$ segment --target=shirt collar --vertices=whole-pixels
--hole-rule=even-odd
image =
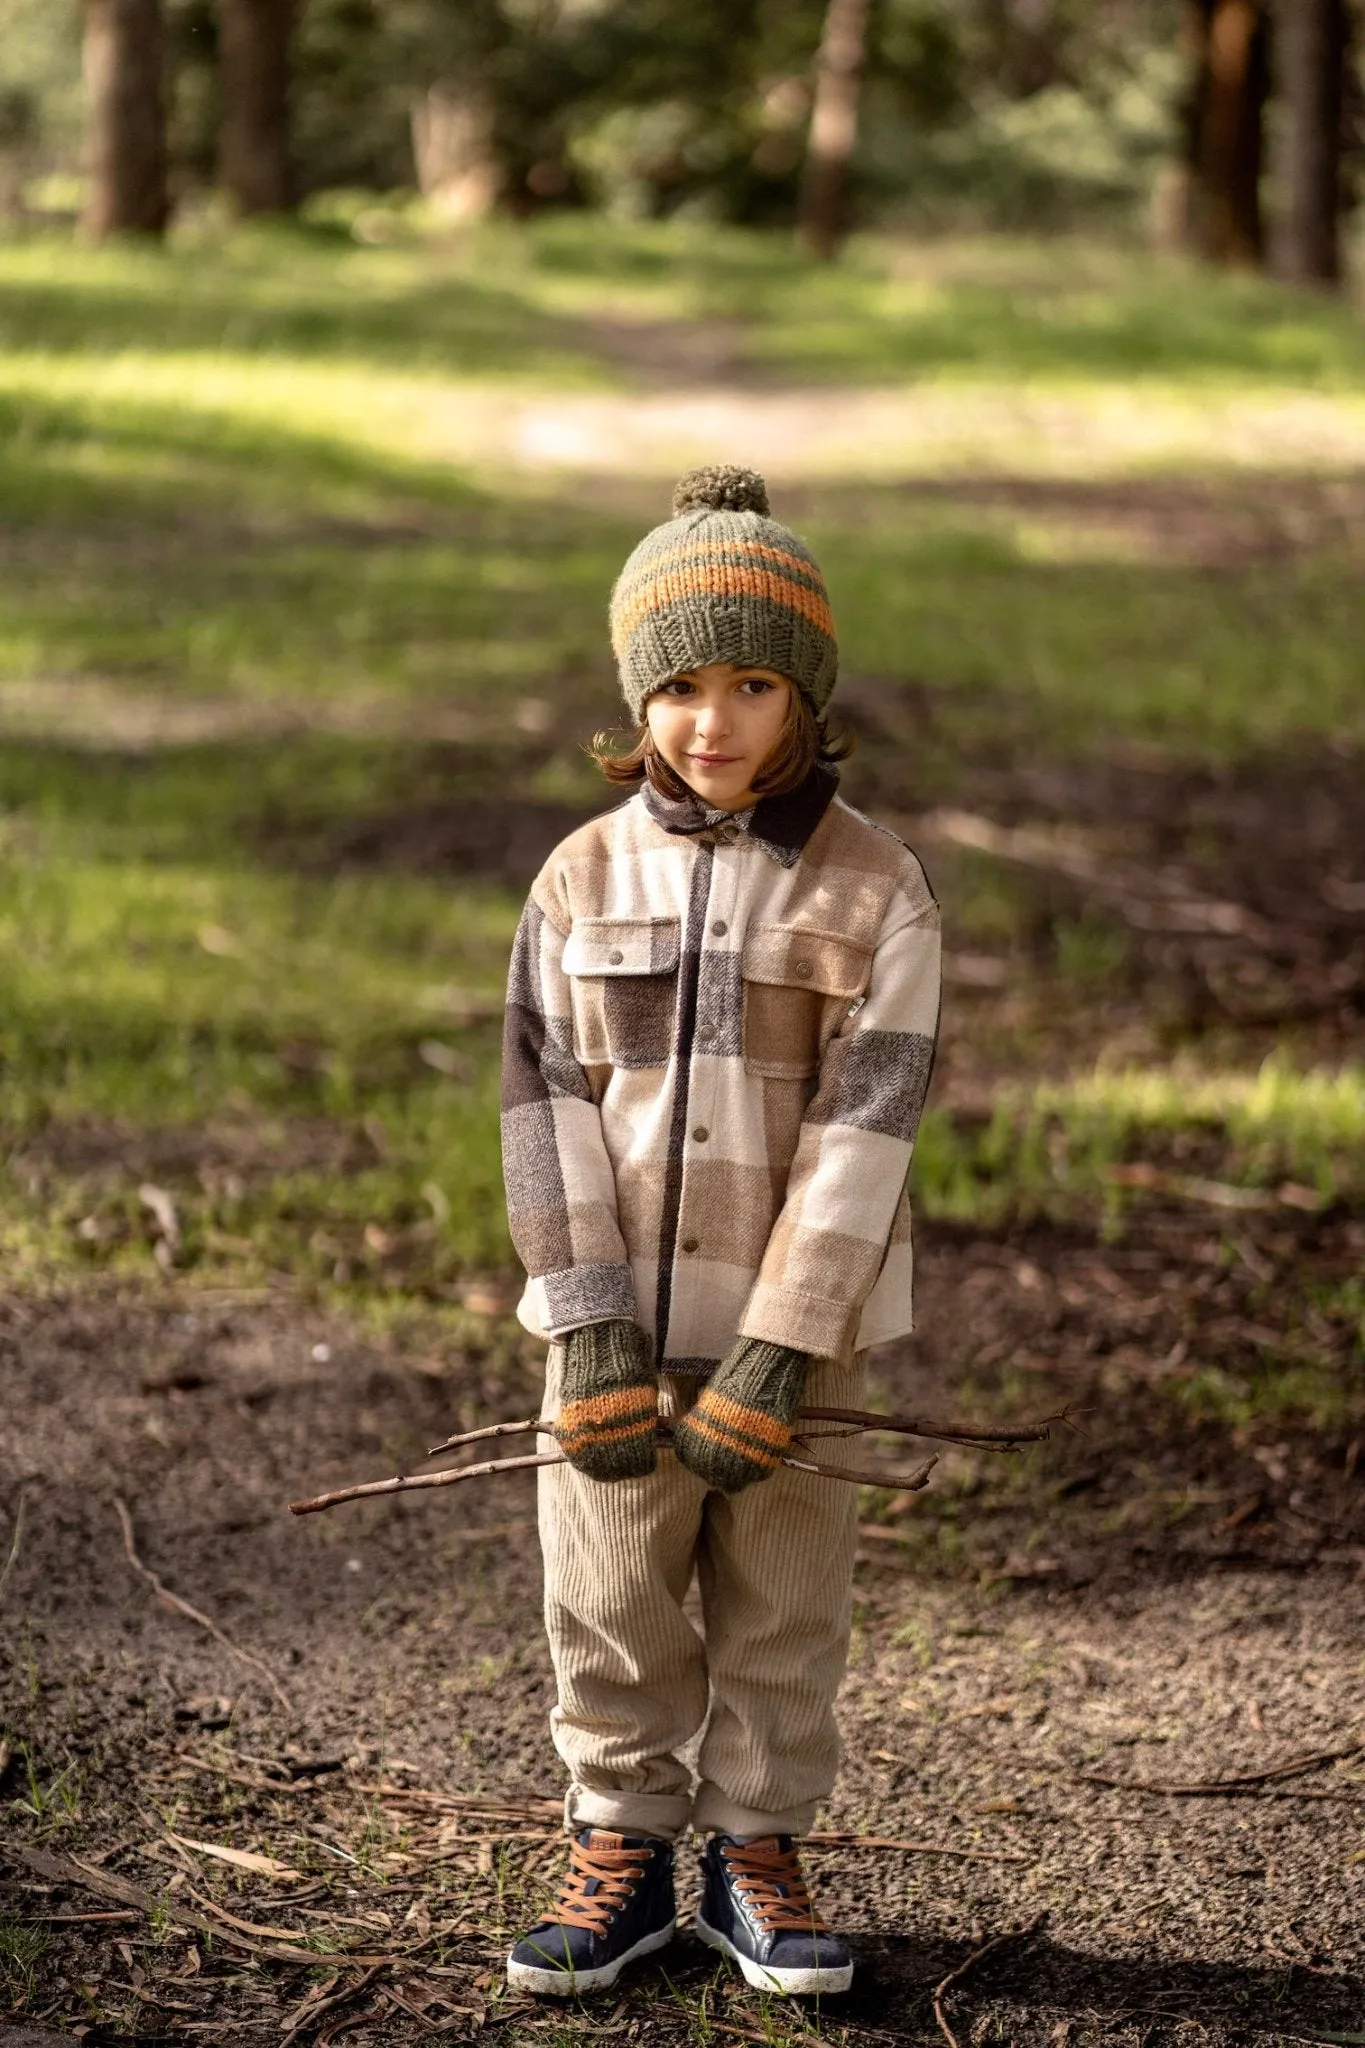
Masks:
[[[816,764],[798,787],[780,795],[764,797],[740,814],[715,809],[689,790],[680,800],[664,796],[647,781],[640,795],[653,820],[665,831],[677,835],[696,835],[708,832],[743,833],[760,846],[765,853],[785,869],[795,865],[835,795],[838,772],[826,764]]]

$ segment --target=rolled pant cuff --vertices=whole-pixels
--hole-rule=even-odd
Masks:
[[[589,1827],[632,1835],[647,1835],[672,1842],[688,1827],[692,1804],[690,1794],[655,1794],[599,1791],[572,1785],[565,1796],[565,1827],[572,1834]]]
[[[808,1801],[779,1810],[764,1810],[745,1807],[730,1800],[715,1786],[704,1784],[699,1788],[692,1807],[691,1824],[696,1833],[720,1832],[739,1837],[758,1837],[776,1834],[799,1836],[808,1832],[816,1816],[818,1801]]]

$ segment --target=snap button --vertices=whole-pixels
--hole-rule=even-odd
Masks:
[[[624,952],[620,949],[612,949],[608,955],[609,964],[618,965],[622,963],[624,959]]]
[[[703,1143],[709,1139],[709,1128],[700,1125],[695,1127],[692,1133],[693,1138],[696,1142]]]
[[[698,1026],[698,1038],[704,1042],[711,1042],[716,1035],[716,1027],[708,1022]]]
[[[811,961],[800,961],[795,964],[794,970],[797,976],[804,979],[810,978],[814,970]]]
[[[729,928],[727,922],[723,920],[717,920],[713,922],[711,929],[714,936],[721,937],[726,935]]]
[[[682,1242],[681,1248],[684,1253],[691,1254],[696,1252],[699,1248],[699,1241],[695,1238],[688,1238]]]

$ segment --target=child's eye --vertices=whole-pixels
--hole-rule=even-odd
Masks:
[[[774,686],[769,679],[758,676],[745,678],[739,685],[740,689],[755,696],[769,692]]]
[[[693,694],[694,684],[686,678],[673,678],[660,687],[658,694],[682,698]]]

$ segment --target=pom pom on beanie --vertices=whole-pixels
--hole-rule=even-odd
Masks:
[[[674,488],[671,519],[648,533],[629,557],[613,590],[610,611],[612,641],[625,702],[638,722],[650,695],[675,675],[711,663],[755,664],[788,676],[819,714],[827,704],[837,676],[837,642],[824,579],[813,555],[797,535],[771,517],[766,482],[757,472],[733,465],[711,465],[688,472]]]
[[[755,471],[726,465],[709,465],[690,471],[680,479],[674,489],[672,500],[672,512],[675,519],[693,511],[751,511],[766,517],[771,513],[765,479]]]

